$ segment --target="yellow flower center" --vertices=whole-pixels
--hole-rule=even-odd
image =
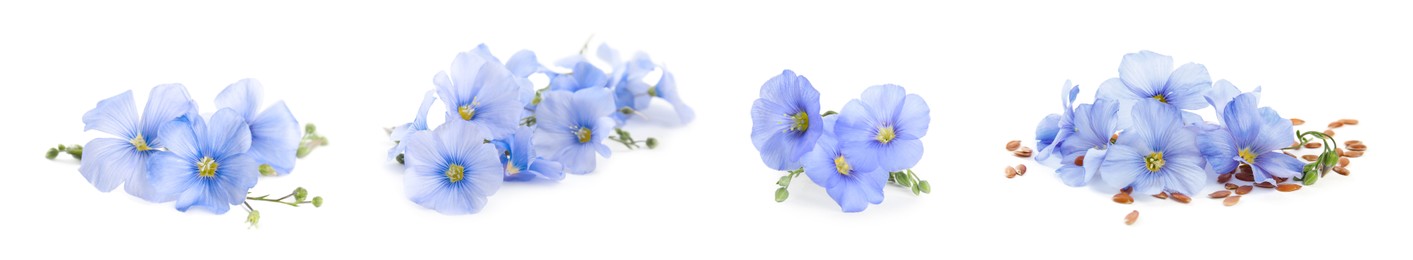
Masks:
[[[213,158],[209,157],[204,157],[197,162],[198,172],[198,176],[203,177],[214,177],[216,173],[219,164],[215,162]]]
[[[1244,148],[1239,151],[1238,156],[1245,160],[1247,164],[1248,163],[1255,163],[1255,159],[1257,156],[1257,154],[1253,152],[1250,148]]]
[[[451,183],[455,183],[460,181],[464,179],[464,167],[460,165],[456,164],[451,164],[445,172],[445,174]]]
[[[839,174],[847,176],[851,173],[852,168],[845,159],[845,156],[840,155],[835,158],[834,161],[836,165],[836,170]]]
[[[887,144],[896,138],[896,136],[893,125],[879,128],[878,136],[875,137],[877,141],[883,144]]]
[[[458,108],[458,112],[460,116],[463,120],[469,121],[470,120],[474,117],[475,113],[475,109],[470,106],[472,105],[465,105]]]
[[[140,133],[129,142],[134,146],[137,151],[143,151],[154,150],[150,147],[149,147],[144,137]]]
[[[1168,103],[1167,98],[1162,94],[1156,94],[1158,95],[1154,95],[1152,98],[1160,102],[1164,103]]]
[[[591,140],[592,136],[592,132],[589,128],[585,127],[580,127],[575,133],[576,137],[577,137],[579,142],[582,143],[587,143]]]
[[[789,117],[792,119],[792,127],[788,130],[792,131],[803,132],[808,130],[809,126],[809,117],[807,113],[803,112],[799,112]]]
[[[1156,172],[1160,170],[1166,163],[1163,157],[1163,152],[1154,152],[1147,155],[1144,159],[1146,168],[1151,172]]]
[[[647,90],[647,94],[651,97],[655,97],[658,96],[657,88],[656,86],[652,86]]]
[[[517,174],[522,170],[515,166],[513,162],[507,162],[505,167],[506,175],[513,175]]]

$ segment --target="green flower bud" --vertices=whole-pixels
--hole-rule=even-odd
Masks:
[[[776,189],[775,196],[775,201],[778,202],[782,202],[786,200],[789,196],[789,192],[783,187]]]
[[[930,194],[930,190],[931,191],[929,182],[924,180],[924,181],[919,182],[917,186],[918,186],[922,193],[926,193]]]
[[[57,157],[59,153],[59,149],[51,148],[50,148],[45,155],[46,159],[53,160]]]
[[[791,176],[789,175],[784,175],[786,176],[782,176],[777,182],[777,185],[784,187],[788,187],[792,180]]]
[[[655,149],[658,143],[657,144],[657,139],[653,138],[649,138],[647,139],[646,140],[646,144],[649,149]]]
[[[302,158],[308,155],[310,151],[310,149],[307,145],[301,144],[297,150],[296,155],[297,158]]]
[[[61,144],[57,145],[57,150],[67,150],[66,146],[64,144]]]
[[[294,196],[296,200],[296,202],[304,202],[307,197],[308,193],[306,189],[301,187],[298,187],[294,192]]]
[[[260,214],[258,210],[254,210],[250,211],[245,222],[250,224],[251,227],[258,227],[258,225],[260,218]]]
[[[277,173],[271,165],[267,164],[262,164],[258,167],[259,173],[263,176],[273,176],[277,175]]]
[[[318,196],[317,196],[312,199],[312,204],[317,208],[322,206],[323,202],[323,201],[322,197]]]
[[[400,164],[405,164],[405,158],[404,160],[405,154],[400,154],[396,157],[396,161]]]
[[[310,123],[307,123],[305,127],[305,133],[307,134],[311,134],[315,133],[316,129],[316,127],[314,124]]]

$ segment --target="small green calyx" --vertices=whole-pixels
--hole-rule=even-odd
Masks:
[[[463,166],[456,164],[451,164],[445,172],[446,176],[451,183],[456,183],[464,179],[464,172],[465,170]]]
[[[875,139],[879,142],[883,144],[888,144],[897,137],[893,126],[886,126],[880,128],[878,133]]]
[[[651,97],[657,97],[658,95],[657,87],[656,86],[652,86],[647,90],[647,94]]]
[[[1154,152],[1144,157],[1145,167],[1151,172],[1156,172],[1160,170],[1166,163],[1163,156],[1163,152]]]
[[[203,157],[197,164],[198,172],[198,176],[210,178],[215,177],[217,169],[219,165],[210,157]]]

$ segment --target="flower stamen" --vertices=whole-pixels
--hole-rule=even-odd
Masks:
[[[1255,163],[1255,160],[1257,156],[1250,148],[1244,148],[1240,150],[1239,149],[1238,156],[1243,159],[1244,159],[1246,163]]]
[[[1152,97],[1152,98],[1158,101],[1166,104],[1167,102],[1168,104],[1167,98],[1162,94],[1157,94]]]
[[[444,173],[448,179],[451,183],[455,183],[460,181],[464,179],[464,172],[465,170],[463,166],[456,164],[451,164],[448,168]]]
[[[849,165],[844,156],[840,155],[835,158],[834,162],[836,166],[836,170],[839,174],[847,176],[849,175],[852,169],[851,165]]]
[[[139,133],[137,136],[130,140],[130,142],[134,147],[138,151],[145,151],[154,150],[148,146],[147,142],[144,137]]]
[[[1145,167],[1151,172],[1156,172],[1160,170],[1166,163],[1163,156],[1163,152],[1154,152],[1144,157]]]
[[[807,113],[802,111],[795,114],[789,116],[792,120],[792,125],[789,129],[790,131],[803,132],[807,131],[809,127],[809,117]]]
[[[458,112],[461,118],[468,121],[472,119],[474,117],[475,113],[475,109],[473,108],[469,105],[465,105],[458,108]]]
[[[197,165],[198,171],[198,176],[210,178],[215,176],[217,169],[219,165],[214,159],[208,156],[209,157],[204,157],[198,161]]]
[[[508,176],[512,176],[517,174],[522,171],[521,170],[521,169],[514,165],[514,162],[507,162],[506,165],[505,169],[507,177]]]
[[[579,142],[582,143],[587,143],[591,140],[592,136],[592,130],[586,127],[580,127],[575,133],[576,137],[577,137]]]
[[[880,127],[878,134],[875,139],[879,142],[886,145],[896,138],[896,135],[893,126],[886,126],[884,127]]]

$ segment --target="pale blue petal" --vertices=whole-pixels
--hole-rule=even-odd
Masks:
[[[217,96],[216,100],[217,108],[229,108],[233,110],[244,119],[251,120],[255,118],[259,111],[262,101],[263,87],[256,79],[243,79],[235,83],[229,85]]]
[[[1261,129],[1257,141],[1253,146],[1255,151],[1271,151],[1284,148],[1297,141],[1294,136],[1296,132],[1291,121],[1280,117],[1278,113],[1273,109],[1269,107],[1261,107],[1259,111],[1261,119]]]
[[[217,157],[211,155],[224,156],[246,153],[249,150],[252,142],[251,133],[249,126],[242,117],[233,110],[227,109],[222,109],[213,115],[208,123],[208,129],[203,138],[202,133],[197,133],[199,141],[203,143],[202,153],[208,156]]]
[[[1143,158],[1149,153],[1146,151],[1141,151],[1134,147],[1126,145],[1116,145],[1110,147],[1099,172],[1103,181],[1113,187],[1129,187],[1141,175],[1146,175],[1151,172],[1147,170]]]
[[[1215,173],[1226,173],[1231,172],[1238,167],[1237,161],[1233,160],[1237,155],[1233,141],[1230,132],[1218,125],[1205,124],[1201,125],[1187,127],[1198,132],[1198,148]]]
[[[1214,108],[1219,118],[1224,114],[1225,108],[1228,103],[1237,96],[1241,94],[1240,90],[1230,82],[1226,80],[1218,80],[1213,85],[1213,86],[1205,95],[1208,104]]]
[[[263,112],[249,124],[251,140],[249,153],[257,163],[271,165],[279,175],[285,175],[291,173],[295,165],[296,154],[301,138],[301,129],[298,123],[283,101],[279,101]]]
[[[1120,79],[1128,89],[1139,97],[1146,98],[1162,93],[1173,70],[1173,61],[1171,57],[1148,51],[1142,51],[1137,53],[1131,53],[1124,56],[1119,69]]]
[[[1101,169],[1107,155],[1108,151],[1101,149],[1090,149],[1085,152],[1084,167],[1083,165],[1084,171],[1083,177],[1084,182],[1080,185],[1086,184],[1096,176],[1099,174],[1099,170]]]
[[[168,199],[178,199],[194,186],[198,184],[198,172],[196,159],[186,158],[170,152],[159,152],[152,155],[149,162],[149,174],[151,188],[161,197]],[[191,197],[186,198],[185,206],[178,205],[179,210],[188,206],[196,199],[194,192]]]
[[[1058,146],[1054,141],[1061,140],[1056,138],[1060,130],[1059,123],[1060,119],[1060,115],[1056,114],[1050,114],[1040,121],[1036,128],[1035,134],[1039,151],[1036,156],[1036,161],[1043,161],[1048,159],[1055,151]]]
[[[684,124],[689,123],[694,120],[695,116],[694,110],[685,104],[681,97],[675,80],[675,76],[669,71],[664,68],[662,76],[656,86],[658,96],[662,97],[671,104],[678,115],[679,121]]]
[[[527,77],[535,73],[543,71],[544,67],[540,64],[534,52],[527,50],[521,50],[510,57],[506,62],[506,67],[514,76],[523,78]]]
[[[146,174],[146,163],[148,152],[138,152],[132,144],[125,140],[110,138],[97,138],[84,145],[83,160],[80,160],[79,173],[91,184],[100,191],[109,192],[121,184],[131,180],[133,176]]]
[[[138,127],[138,116],[131,90],[129,90],[109,98],[102,100],[97,103],[96,107],[86,112],[83,116],[83,121],[85,125],[84,131],[95,129],[105,133],[115,135],[123,139],[131,139],[140,134]]]
[[[1137,99],[1145,98],[1140,96],[1123,83],[1123,81],[1118,78],[1112,78],[1103,82],[1102,82],[1096,93],[1096,99],[1120,100]]]
[[[565,175],[563,165],[558,162],[541,158],[535,158],[529,167],[529,172],[538,176],[543,179],[554,181],[558,181],[563,179]]]
[[[911,168],[921,160],[923,153],[923,145],[921,140],[895,140],[886,145],[878,146],[874,147],[875,155],[879,163],[879,167],[886,171],[899,171]]]
[[[1275,177],[1286,178],[1292,178],[1300,175],[1303,168],[1306,164],[1298,159],[1291,157],[1279,152],[1271,151],[1258,156],[1252,168],[1260,168],[1262,172]]]
[[[160,135],[159,129],[166,123],[194,113],[196,104],[189,96],[185,87],[179,84],[166,84],[154,87],[149,97],[140,122],[143,136],[148,138],[148,145],[153,148],[166,147],[165,142],[159,138],[152,138]]]
[[[206,195],[213,197],[213,200],[219,203],[223,202],[228,205],[238,205],[244,202],[246,195],[252,187],[256,185],[258,181],[258,165],[251,157],[246,154],[237,154],[233,155],[224,156],[224,159],[218,162],[218,170],[216,173],[216,182],[212,183],[218,188]],[[225,211],[218,212],[212,211],[219,214]]]
[[[1168,103],[1176,106],[1182,109],[1191,110],[1204,108],[1209,105],[1205,100],[1203,96],[1212,86],[1212,82],[1205,66],[1193,63],[1189,63],[1181,66],[1171,73],[1165,84],[1168,92],[1165,96]]]
[[[926,134],[930,123],[930,110],[926,102],[918,94],[908,94],[898,108],[895,125],[896,137],[898,139],[906,140],[923,138]]]

